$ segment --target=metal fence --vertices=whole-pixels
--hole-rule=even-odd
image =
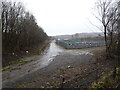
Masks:
[[[74,49],[87,48],[91,47],[104,46],[105,44],[105,42],[103,41],[96,41],[92,42],[94,41],[89,42],[91,41],[87,42],[72,42],[69,40],[56,40],[56,43],[62,46],[67,49]]]

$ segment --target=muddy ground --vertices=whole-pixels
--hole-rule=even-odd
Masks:
[[[20,63],[16,65],[12,65],[14,66],[12,68],[8,70],[3,72],[3,88],[9,87],[10,88],[47,88],[58,87],[56,88],[63,87],[89,87],[92,82],[96,80],[105,72],[109,70],[115,66],[116,64],[116,62],[112,60],[106,60],[105,57],[105,47],[97,47],[82,49],[75,49],[67,50],[57,45],[53,42],[52,42],[47,50],[45,50],[44,54],[40,56],[29,57],[29,59],[34,59],[34,61],[27,63]],[[96,72],[96,68],[98,67],[98,69]],[[91,75],[90,73],[91,71]]]

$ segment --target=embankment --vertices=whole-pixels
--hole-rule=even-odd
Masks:
[[[27,49],[26,50],[14,53],[15,52],[11,53],[6,53],[4,54],[3,52],[2,57],[2,66],[4,67],[10,65],[11,63],[12,62],[23,58],[32,56],[36,55],[40,55],[45,49],[45,48],[49,46],[50,40],[47,40],[42,43],[36,45],[30,46],[32,47],[27,47]]]

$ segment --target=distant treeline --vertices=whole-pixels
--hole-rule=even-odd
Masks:
[[[2,21],[2,48],[3,53],[19,52],[23,50],[27,49],[27,48],[37,44],[43,43],[48,37],[46,33],[44,32],[42,28],[37,25],[35,17],[30,13],[27,11],[25,9],[22,3],[21,2],[15,3],[17,2],[3,1],[2,2],[2,13],[1,17]]]

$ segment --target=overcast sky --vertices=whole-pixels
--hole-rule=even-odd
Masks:
[[[92,12],[94,12],[95,11],[91,8],[94,8],[96,0],[22,0],[22,2],[24,2],[25,7],[34,15],[37,21],[38,25],[42,27],[46,33],[50,36],[56,35],[67,34],[72,34],[86,32],[99,32],[101,31],[96,28],[91,24],[90,23],[90,22],[94,22],[94,24],[97,24],[98,21],[97,20],[93,18]]]

